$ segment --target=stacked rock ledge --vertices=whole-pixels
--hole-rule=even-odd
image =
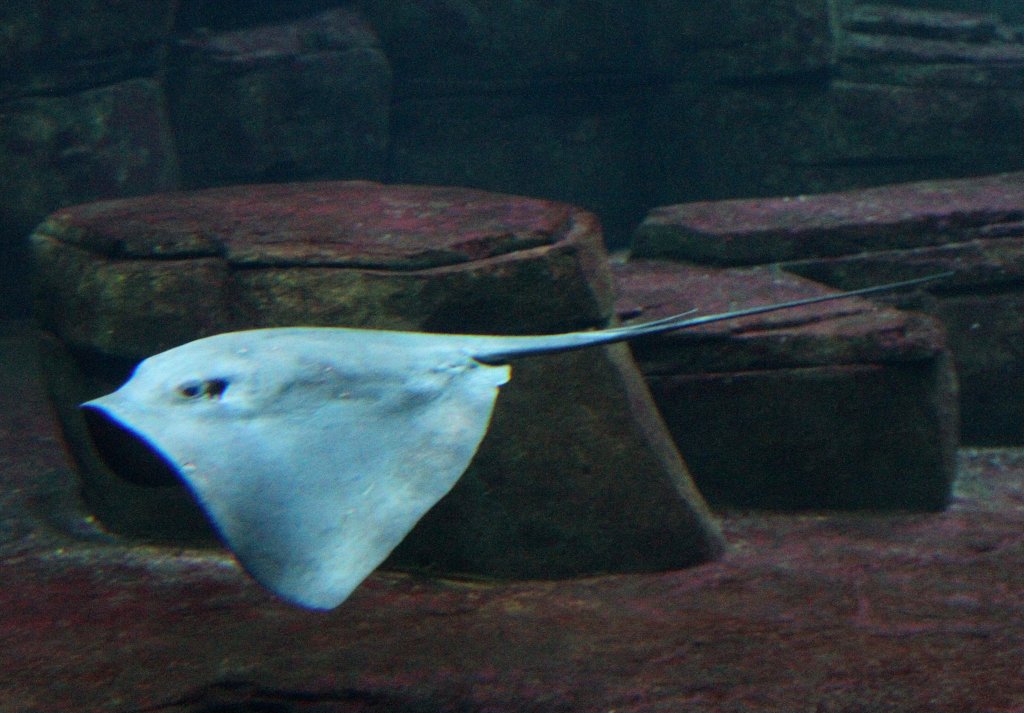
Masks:
[[[791,510],[833,508],[936,510],[948,503],[954,476],[958,421],[956,378],[940,323],[932,317],[880,307],[863,299],[848,299],[708,325],[638,341],[633,351],[669,428],[702,493],[716,506]],[[616,268],[621,313],[651,319],[692,307],[708,313],[829,294],[829,288],[772,268],[724,269],[665,262],[637,261]]]
[[[903,304],[935,315],[945,325],[960,381],[963,442],[973,445],[1024,444],[1024,386],[1024,340],[1016,317],[1024,308],[1020,287],[1024,282],[1024,173],[1009,173],[975,178],[916,182],[819,195],[682,204],[654,209],[638,230],[634,256],[640,259],[663,258],[705,265],[772,265],[844,289],[948,271],[956,273]]]

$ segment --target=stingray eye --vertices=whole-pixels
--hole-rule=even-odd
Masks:
[[[176,389],[179,396],[188,399],[206,398],[209,399],[219,399],[227,389],[228,385],[228,381],[224,379],[211,379],[207,380],[202,380],[188,381],[181,384]]]
[[[188,399],[197,398],[202,392],[202,382],[196,381],[189,381],[181,384],[177,386],[176,390],[179,396]]]

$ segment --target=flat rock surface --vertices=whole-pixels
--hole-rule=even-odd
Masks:
[[[1010,173],[978,178],[914,182],[851,191],[800,196],[692,202],[653,208],[638,229],[632,255],[638,258],[670,258],[730,265],[756,264],[858,253],[863,251],[917,248],[984,238],[1019,235],[1024,217],[1024,173]]]
[[[70,484],[73,480],[34,369],[28,329],[7,323],[0,332],[0,562],[0,710],[38,713],[77,711],[438,711],[616,711],[632,713],[663,711],[1020,711],[1024,698],[1024,454],[1011,450],[963,451],[955,500],[949,511],[933,514],[726,515],[731,552],[719,562],[679,571],[552,581],[452,581],[385,573],[373,575],[343,607],[326,615],[285,607],[245,578],[227,555],[214,551],[134,546],[105,536],[77,514]]]
[[[350,181],[236,186],[101,202],[59,210],[45,221],[37,232],[109,257],[162,259],[223,256],[231,265],[320,265],[366,267],[405,270],[448,265],[556,242],[570,227],[573,209],[565,204],[533,199],[509,200],[509,196],[468,189],[427,186],[391,186],[386,189],[373,182]]]

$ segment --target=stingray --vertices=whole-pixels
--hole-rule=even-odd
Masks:
[[[125,462],[132,452],[150,457],[187,486],[229,549],[256,580],[287,601],[312,609],[336,608],[388,556],[426,512],[450,490],[468,466],[488,428],[499,388],[511,378],[511,360],[624,341],[724,320],[917,285],[938,275],[903,282],[702,316],[687,313],[640,324],[598,330],[534,336],[486,336],[320,327],[269,328],[225,333],[200,339],[144,359],[119,390],[81,405],[99,454],[119,474],[138,465]]]

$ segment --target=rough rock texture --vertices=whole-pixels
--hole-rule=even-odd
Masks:
[[[371,0],[361,5],[395,68],[395,92],[389,167],[393,180],[416,183],[450,183],[565,200],[599,213],[607,235],[621,245],[646,206],[645,156],[649,153],[643,132],[652,91],[659,82],[650,65],[646,37],[647,7],[633,4],[571,0],[556,3],[534,0],[512,3],[461,2],[425,3],[414,0]]]
[[[371,29],[350,9],[338,9],[286,24],[270,25],[216,34],[198,33],[183,40],[175,47],[169,73],[168,91],[182,165],[183,185],[199,187],[237,182],[334,178],[378,178],[383,175],[388,133],[391,69]]]
[[[389,186],[366,182],[317,183],[238,186],[83,205],[56,212],[39,225],[32,239],[38,266],[37,303],[45,322],[74,345],[134,360],[199,336],[258,325],[324,324],[446,331],[509,333],[545,331],[600,324],[610,313],[612,290],[596,221],[591,215],[567,205],[457,188]]]
[[[890,36],[915,37],[932,40],[943,40],[967,42],[990,42],[999,39],[1000,22],[997,15],[989,13],[967,13],[924,11],[901,8],[897,5],[857,4],[852,6],[846,16],[845,27],[851,32]]]
[[[435,579],[375,573],[344,606],[330,614],[311,614],[276,602],[219,552],[131,545],[103,533],[76,511],[70,470],[33,364],[30,329],[4,324],[0,331],[0,609],[0,710],[36,713],[162,711],[181,713],[268,711],[287,713],[563,711],[569,713],[684,711],[874,711],[945,713],[1016,711],[1024,702],[1024,543],[1024,462],[1017,451],[964,452],[954,503],[946,512],[934,514],[730,514],[724,523],[733,547],[723,560],[688,570],[558,581],[509,582]]]
[[[544,333],[605,324],[612,313],[612,286],[599,227],[591,214],[563,204],[461,189],[379,185],[360,181],[234,187],[93,204],[58,211],[34,233],[39,320],[57,337],[46,341],[52,388],[74,449],[84,464],[86,497],[112,527],[150,536],[180,536],[181,511],[189,505],[183,491],[165,493],[125,483],[98,464],[86,444],[74,403],[114,388],[138,359],[205,335],[249,327],[307,325],[368,327],[462,333]],[[397,555],[403,564],[454,571],[531,576],[667,568],[701,561],[720,552],[721,538],[673,447],[625,345],[517,362],[511,383],[502,389],[492,426],[472,465],[449,498],[427,516]]]
[[[889,251],[964,243],[984,239],[1011,238],[1024,231],[1024,172],[965,179],[917,182],[835,193],[719,201],[705,201],[652,208],[637,230],[632,249],[634,258],[662,258],[720,265],[751,265],[843,256],[859,253],[883,253]],[[993,261],[992,268],[1003,271],[1012,269],[1012,261]]]
[[[50,211],[71,203],[171,189],[177,185],[177,159],[164,106],[165,96],[157,76],[162,66],[167,38],[174,20],[175,3],[170,0],[127,0],[114,4],[84,0],[72,0],[55,4],[38,0],[13,0],[0,4],[0,186],[0,312],[26,312],[26,239],[33,226]]]
[[[979,174],[1019,169],[1024,139],[1024,87],[1020,81],[1024,46],[1014,28],[964,2],[960,13],[845,2],[796,1],[770,4],[747,0],[730,0],[692,9],[673,2],[652,31],[653,40],[680,49],[657,56],[672,58],[667,71],[670,82],[652,108],[651,134],[660,150],[648,166],[663,173],[655,183],[655,200],[662,203],[708,198],[806,193],[898,181]]]
[[[140,105],[140,137],[123,137],[129,147],[142,145],[167,105],[177,145],[167,165],[182,165],[180,187],[297,180],[367,178],[410,183],[461,185],[572,202],[600,215],[611,245],[623,246],[636,223],[650,206],[689,200],[820,191],[930,177],[972,175],[1022,168],[1024,111],[1024,34],[1012,23],[1024,21],[1016,0],[993,0],[984,4],[932,0],[925,9],[834,0],[717,0],[700,3],[658,0],[642,3],[530,0],[516,2],[381,0],[280,0],[274,3],[198,0],[126,0],[114,6],[92,1],[12,0],[0,9],[0,114],[36,128],[75,123],[74,105],[131,80],[150,82],[156,96]],[[50,135],[45,146],[53,160],[20,165],[19,155],[39,137],[0,141],[0,311],[20,296],[24,240],[33,224],[62,205],[165,189],[132,177],[138,154],[85,186],[77,182],[83,161],[105,167],[74,129]]]
[[[818,0],[788,0],[767,5],[757,0],[717,0],[699,5],[668,0],[654,0],[649,6],[651,11],[648,40],[652,45],[651,59],[666,76],[676,81],[685,80],[688,71],[697,70],[691,79],[753,85],[759,76],[764,82],[787,78],[793,83],[819,74],[833,62],[835,42],[833,24],[839,11]]]
[[[21,242],[43,215],[61,205],[121,195],[132,195],[174,188],[177,183],[177,161],[158,83],[148,79],[133,79],[66,96],[32,96],[5,101],[0,119],[0,232]],[[0,276],[9,270],[15,280],[18,263],[9,263],[0,269]]]
[[[156,82],[144,80],[131,80],[64,98],[36,97],[9,102],[0,121],[0,168],[7,177],[1,185],[5,217],[27,231],[37,220],[39,210],[47,210],[55,198],[61,202],[149,192],[170,188],[177,180],[176,161],[160,93]]]
[[[638,230],[633,254],[639,258],[669,258],[700,263],[743,265],[770,263],[837,287],[849,288],[947,270],[955,271],[955,276],[930,288],[934,298],[914,305],[940,318],[946,324],[961,383],[962,437],[969,444],[1024,443],[1024,401],[1016,396],[1024,391],[1024,375],[1021,297],[1016,287],[1024,276],[1024,174],[1014,173],[972,179],[921,182],[839,193],[791,197],[682,204],[654,209]]]
[[[654,398],[702,493],[714,505],[790,509],[822,508],[939,509],[947,503],[953,479],[958,438],[956,380],[942,327],[932,318],[879,307],[863,300],[845,300],[695,328],[635,342],[632,348]],[[620,312],[653,319],[695,307],[703,314],[827,293],[817,284],[774,269],[725,270],[657,262],[633,262],[616,268]]]
[[[121,0],[115,4],[92,0],[63,0],[58,6],[36,0],[6,0],[0,7],[0,25],[4,28],[0,49],[0,101],[15,97],[73,94],[84,87],[94,88],[152,74],[160,67],[163,46],[175,20],[176,1],[172,0]]]

